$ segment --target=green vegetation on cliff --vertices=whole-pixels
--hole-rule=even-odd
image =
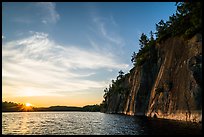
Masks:
[[[156,61],[156,53],[154,47],[156,43],[159,43],[170,37],[178,36],[182,36],[185,38],[189,38],[196,34],[197,33],[201,33],[202,31],[202,6],[200,2],[178,2],[180,3],[176,3],[177,7],[177,9],[176,13],[169,17],[169,20],[165,22],[162,20],[157,24],[156,25],[156,31],[154,34],[156,34],[156,39],[154,40],[153,33],[154,32],[150,31],[150,40],[143,32],[142,34],[139,41],[139,46],[140,44],[141,48],[137,54],[134,51],[131,60],[134,64],[136,66],[141,66],[145,61],[150,59],[151,58],[155,58],[152,60]]]
[[[163,54],[158,52],[156,46],[162,43],[169,38],[177,37],[181,37],[184,39],[189,39],[193,36],[198,33],[202,33],[202,7],[201,2],[178,2],[176,4],[177,8],[176,13],[169,17],[169,20],[165,22],[162,19],[156,26],[156,32],[150,31],[150,38],[145,34],[143,32],[139,40],[140,49],[138,53],[133,52],[131,60],[134,65],[134,69],[133,67],[128,74],[119,74],[116,80],[112,80],[112,84],[108,85],[110,86],[104,90],[104,99],[101,105],[102,111],[106,112],[109,108],[110,103],[113,98],[117,100],[121,100],[121,98],[127,99],[129,95],[130,96],[134,96],[130,93],[130,89],[134,85],[129,85],[130,81],[134,79],[129,75],[133,75],[133,71],[136,67],[138,71],[139,69],[138,75],[144,75],[144,66],[146,71],[148,67],[155,75],[158,67],[148,66],[149,64],[153,65],[161,62],[161,58],[159,54]],[[165,87],[168,87],[168,89],[172,89],[172,82],[168,81]],[[158,86],[157,93],[164,90]],[[142,96],[141,97],[137,96],[136,98],[147,98]],[[150,82],[145,84],[153,84]],[[149,94],[147,93],[144,94],[149,96]],[[125,95],[123,96],[115,96],[118,95]],[[155,38],[153,37],[155,33]],[[147,92],[145,90],[142,92]],[[149,74],[150,76],[153,74]]]
[[[173,36],[182,35],[186,38],[189,38],[199,32],[202,32],[202,7],[201,2],[178,2],[177,4],[176,2],[177,8],[177,9],[176,13],[169,17],[169,20],[165,22],[162,19],[157,25],[156,23],[156,28],[157,32],[155,33],[157,37],[157,41],[159,42],[169,37]]]

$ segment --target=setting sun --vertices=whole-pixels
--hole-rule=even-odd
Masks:
[[[32,105],[29,103],[24,104],[28,107],[30,107]]]

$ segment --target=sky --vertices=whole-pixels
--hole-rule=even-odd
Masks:
[[[131,56],[133,52],[137,53],[140,48],[139,43],[139,39],[142,33],[146,33],[149,38],[149,31],[155,32],[155,24],[162,19],[165,21],[169,19],[169,16],[176,12],[175,2],[96,2],[19,2],[3,2],[2,5],[2,100],[23,103],[28,102],[37,107],[46,107],[55,105],[76,106],[81,106],[93,104],[100,104],[103,99],[104,89],[109,86],[111,80],[116,78],[120,69],[126,73],[133,67],[131,61]]]

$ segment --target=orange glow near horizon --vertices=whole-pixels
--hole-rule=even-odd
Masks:
[[[63,106],[71,106],[82,107],[86,105],[90,105],[99,104],[102,102],[103,98],[90,97],[89,99],[84,98],[80,96],[78,97],[64,97],[44,96],[25,96],[23,97],[7,97],[2,98],[2,101],[12,102],[16,103],[20,103],[26,105],[24,106],[28,108],[31,107],[43,107],[58,106],[56,105]]]

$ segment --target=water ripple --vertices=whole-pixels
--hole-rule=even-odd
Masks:
[[[178,122],[175,124],[171,123],[171,122],[167,124],[165,120],[164,123],[155,121],[154,122],[131,116],[120,115],[110,114],[106,114],[98,112],[18,112],[14,113],[2,113],[2,134],[13,135],[91,135],[128,135],[151,134],[173,134],[169,129],[174,130],[173,133],[187,134],[190,133],[201,133],[201,129],[200,132],[196,131],[197,127],[192,129],[193,128],[187,128],[186,124]]]

